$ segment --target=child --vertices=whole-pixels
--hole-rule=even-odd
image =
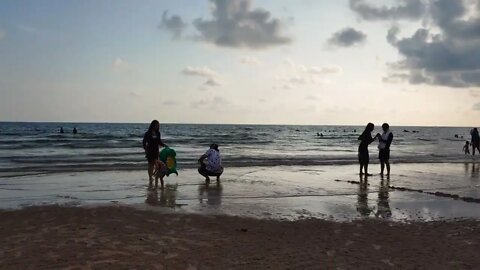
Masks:
[[[200,166],[198,169],[198,171],[201,175],[205,177],[206,184],[210,184],[210,180],[209,176],[217,176],[217,183],[220,179],[220,177],[223,172],[222,162],[217,144],[212,144],[207,152],[198,159]]]
[[[463,150],[465,154],[465,155],[469,155],[470,154],[470,150],[468,149],[470,149],[470,145],[469,141],[466,141],[466,143],[463,148]]]
[[[167,174],[168,170],[166,164],[161,161],[157,159],[156,161],[155,159],[155,169],[154,173],[155,177],[155,187],[153,188],[157,189],[158,187],[158,181],[160,178],[161,185],[160,189],[163,189],[164,187],[164,181],[163,179],[166,174]],[[152,189],[152,181],[150,178],[149,189]]]

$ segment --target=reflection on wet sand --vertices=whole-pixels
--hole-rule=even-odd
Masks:
[[[147,193],[146,203],[153,206],[170,207],[174,208],[172,207],[180,206],[176,204],[177,187],[179,186],[175,185],[171,185],[167,184],[164,189],[158,190],[148,190]]]
[[[216,184],[208,184],[200,185],[199,188],[199,202],[203,204],[205,200],[208,205],[214,205],[218,206],[221,205],[222,199],[222,194],[223,188],[221,183],[217,182]]]
[[[368,177],[366,176],[360,175],[360,179],[359,188],[357,195],[357,210],[362,217],[368,217],[372,211],[369,207],[368,204]]]
[[[363,217],[369,217],[372,213],[378,218],[390,218],[392,215],[391,209],[389,203],[389,189],[390,179],[388,176],[385,180],[382,176],[381,180],[380,185],[378,192],[377,208],[375,213],[373,208],[369,207],[368,202],[368,196],[369,192],[368,187],[368,177],[360,176],[359,188],[357,195],[357,203],[356,208],[359,214]]]
[[[382,175],[378,194],[377,208],[377,212],[374,216],[384,218],[389,218],[392,216],[392,212],[389,203],[389,199],[390,179],[389,175],[385,180]]]

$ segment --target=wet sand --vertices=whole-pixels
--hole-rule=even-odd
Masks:
[[[214,180],[207,188],[202,177],[193,169],[182,169],[179,176],[166,177],[166,189],[158,192],[147,192],[146,171],[114,171],[55,174],[7,178],[2,178],[0,182],[0,209],[12,208],[16,209],[36,205],[60,204],[65,205],[129,205],[141,209],[155,210],[164,213],[194,213],[210,215],[232,215],[265,219],[292,220],[311,218],[346,221],[365,218],[376,218],[400,221],[427,221],[458,218],[469,218],[480,219],[479,204],[475,202],[480,199],[480,164],[396,164],[392,166],[393,174],[389,179],[382,179],[378,174],[368,178],[368,184],[363,186],[358,184],[357,166],[291,166],[228,168],[219,186]],[[378,167],[372,166],[371,173],[378,172]]]
[[[0,269],[214,269],[477,269],[480,265],[480,221],[446,221],[403,223],[374,220],[363,220],[342,223],[315,219],[311,220],[287,221],[264,220],[225,216],[210,216],[190,214],[164,214],[152,211],[143,211],[127,207],[96,207],[88,208],[47,206],[0,212]]]

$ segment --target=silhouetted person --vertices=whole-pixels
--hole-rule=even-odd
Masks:
[[[166,146],[161,139],[160,129],[160,125],[157,120],[153,120],[150,125],[148,131],[144,135],[142,144],[145,151],[145,155],[148,162],[149,189],[152,188],[153,182],[153,178],[155,166],[156,161],[159,159],[159,146]]]
[[[377,217],[386,218],[390,218],[392,215],[391,209],[389,203],[389,178],[387,175],[387,181],[384,181],[383,177],[382,177],[380,185],[378,194],[377,209],[377,213],[375,214]]]
[[[370,175],[368,173],[369,156],[368,145],[372,143],[375,139],[377,137],[373,138],[372,139],[371,133],[374,129],[374,124],[372,123],[368,123],[365,129],[361,135],[357,139],[361,141],[358,150],[358,158],[360,166],[360,175],[363,175],[363,168],[366,176]]]
[[[474,128],[471,132],[471,140],[472,150],[472,154],[475,155],[475,150],[476,148],[479,152],[480,155],[480,138],[479,133],[477,128]]]
[[[368,217],[372,211],[369,207],[368,204],[368,183],[367,181],[363,179],[363,175],[360,175],[360,179],[359,188],[357,195],[357,203],[356,208],[359,214],[364,217]]]
[[[201,175],[205,177],[205,180],[207,184],[210,182],[209,176],[215,176],[217,179],[217,183],[220,179],[220,177],[223,172],[222,162],[218,146],[217,144],[212,144],[209,150],[205,151],[207,152],[201,156],[198,161],[200,165],[198,171]]]
[[[379,151],[379,158],[381,165],[381,173],[379,174],[383,175],[385,166],[386,164],[387,170],[387,176],[391,175],[390,174],[390,165],[389,161],[390,155],[390,146],[393,140],[393,134],[389,129],[389,124],[385,123],[382,126],[383,133],[381,134],[377,134],[379,141],[378,147]]]
[[[464,145],[462,150],[464,151],[465,155],[470,155],[470,142],[468,141],[466,141],[465,145]]]
[[[73,134],[77,134],[78,132],[75,126],[73,129]]]
[[[63,134],[64,132],[63,126],[62,128],[61,126],[59,133]]]

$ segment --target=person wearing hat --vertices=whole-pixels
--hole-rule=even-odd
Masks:
[[[205,180],[207,184],[210,182],[210,176],[214,176],[217,177],[217,183],[220,179],[220,177],[223,172],[222,162],[218,146],[217,144],[211,144],[209,150],[207,150],[205,154],[200,157],[198,161],[200,165],[198,169],[199,174],[205,177]]]

